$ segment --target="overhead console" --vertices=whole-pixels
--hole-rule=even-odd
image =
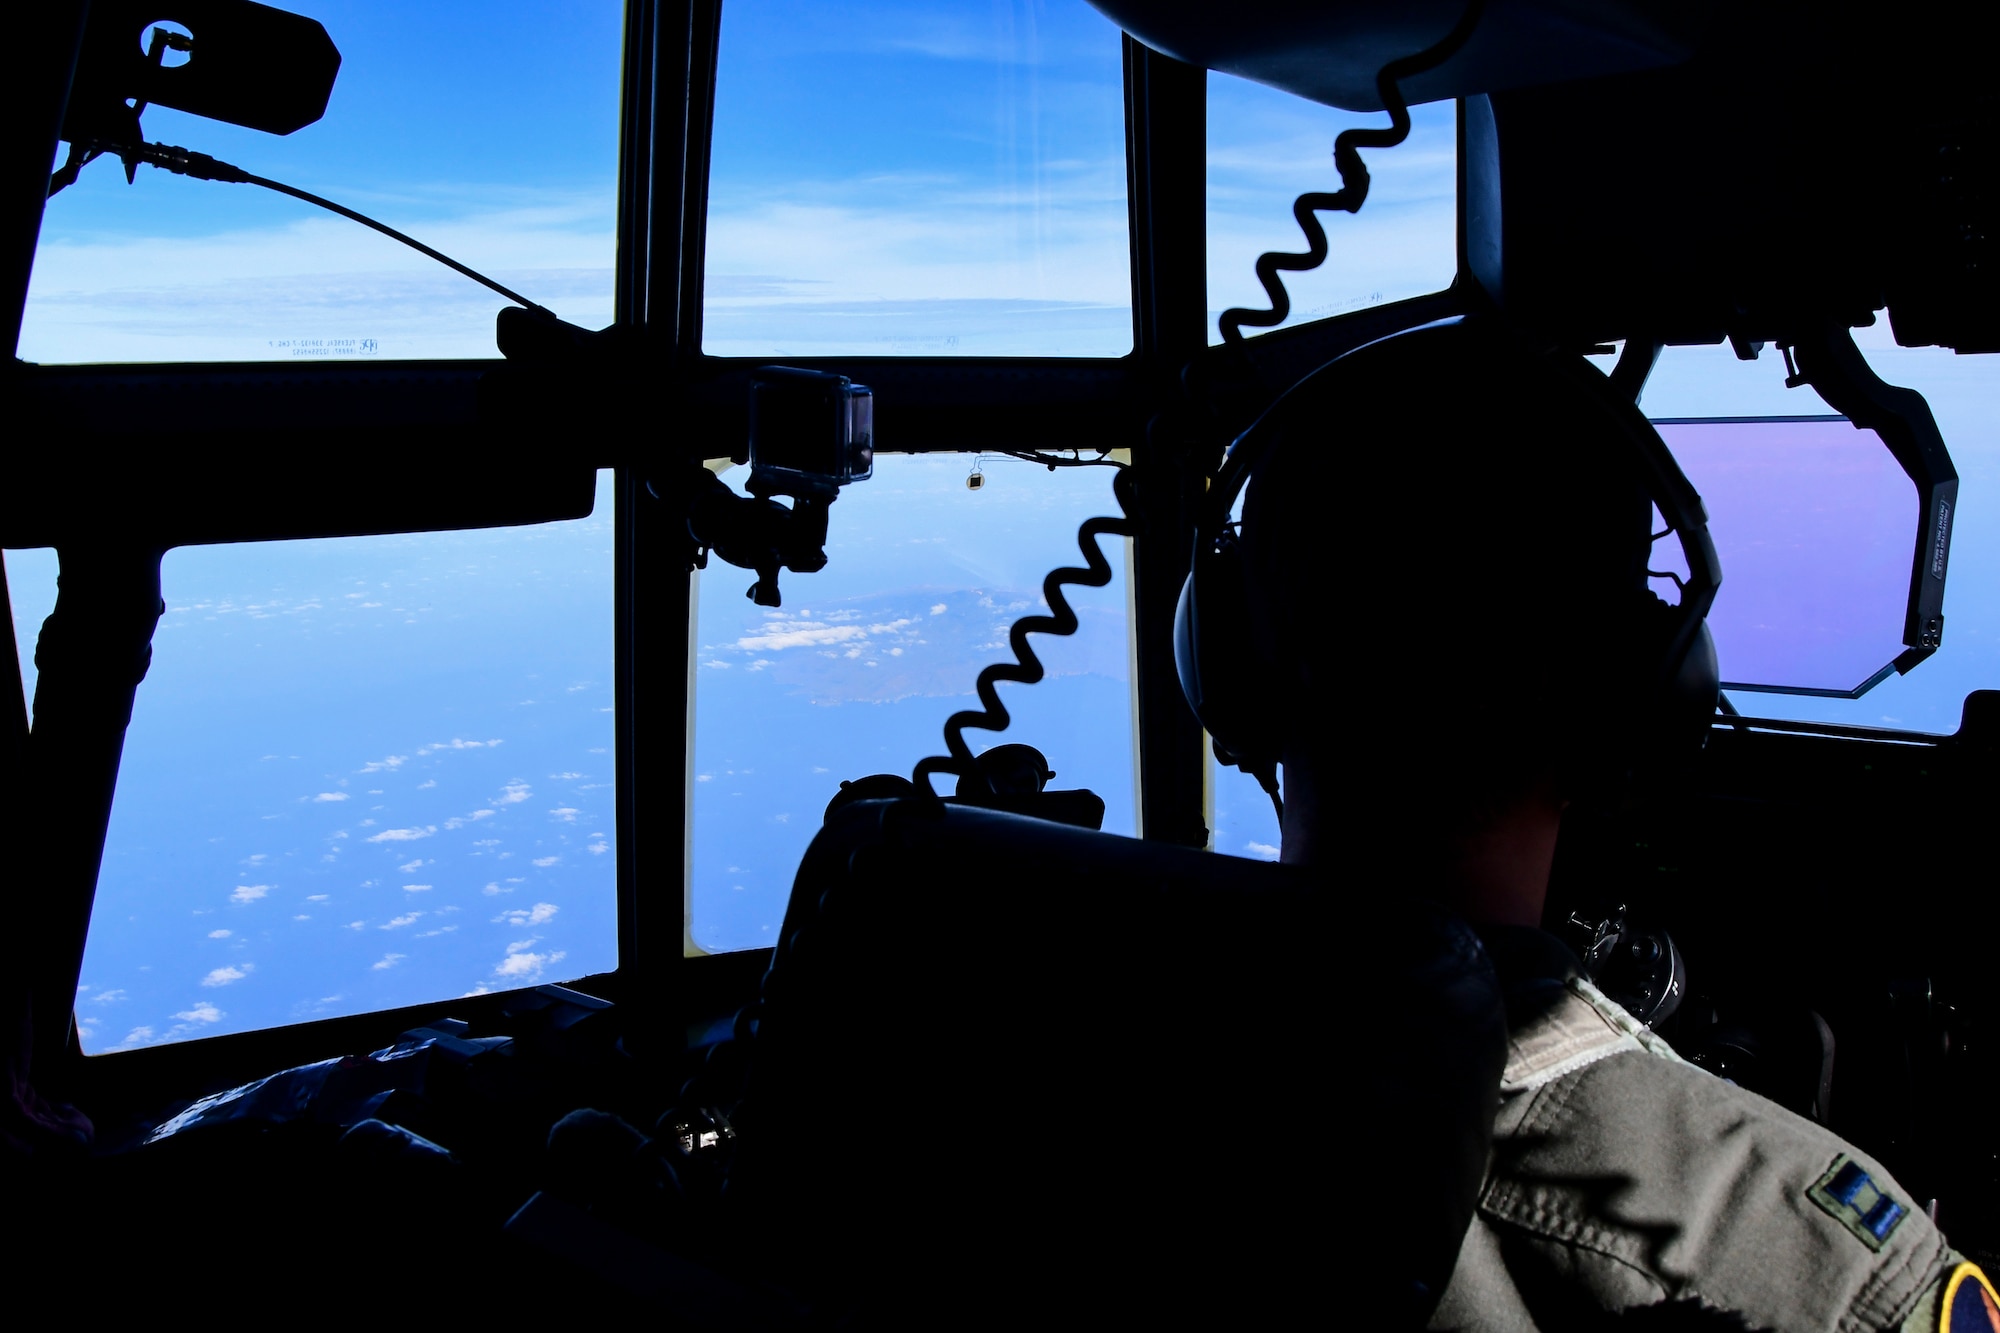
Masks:
[[[1885,304],[1899,344],[2000,352],[1999,107],[1977,54],[1983,47],[1964,11],[1932,3],[1854,12],[1781,0],[1718,10],[1691,59],[1678,65],[1468,98],[1460,154],[1464,211],[1462,268],[1512,313],[1581,346],[1643,336],[1670,344],[1732,342],[1743,356],[1762,341],[1789,345],[1816,327],[1868,326]]]
[[[1185,62],[1243,77],[1346,111],[1381,111],[1377,75],[1386,64],[1438,44],[1468,11],[1467,0],[1363,0],[1302,6],[1291,0],[1250,0],[1230,6],[1228,22],[1217,22],[1215,6],[1195,0],[1091,0],[1095,7],[1148,45]],[[1402,82],[1401,93],[1410,105],[1563,80],[1656,68],[1680,63],[1693,53],[1716,5],[1710,0],[1486,0],[1472,36],[1450,57]]]
[[[1915,487],[1915,512],[1900,651],[1848,681],[1732,680],[1730,688],[1854,697],[1925,660],[1942,645],[1944,591],[1957,498],[1957,471],[1922,395],[1881,382],[1855,347],[1849,329],[1873,325],[1884,306],[1899,344],[2000,352],[2000,276],[1995,275],[2000,119],[1970,52],[1979,46],[1956,12],[1928,3],[1866,17],[1780,0],[1719,10],[1685,63],[1466,97],[1461,103],[1460,274],[1469,299],[1487,299],[1558,342],[1581,350],[1626,343],[1614,380],[1636,396],[1661,345],[1728,343],[1746,360],[1774,343],[1784,354],[1788,386],[1810,386],[1834,412],[1878,436]]]

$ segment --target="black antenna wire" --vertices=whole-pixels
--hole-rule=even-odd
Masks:
[[[1226,344],[1237,345],[1243,341],[1242,327],[1270,328],[1284,322],[1292,306],[1279,271],[1303,272],[1318,268],[1329,255],[1326,233],[1315,215],[1320,211],[1358,212],[1368,196],[1371,179],[1358,149],[1394,147],[1404,142],[1411,129],[1411,118],[1399,82],[1435,68],[1456,55],[1470,37],[1483,13],[1485,0],[1470,0],[1459,21],[1442,40],[1422,52],[1390,62],[1379,71],[1376,81],[1378,96],[1391,120],[1389,128],[1349,128],[1337,136],[1332,154],[1343,185],[1337,192],[1307,192],[1294,201],[1293,216],[1310,247],[1306,252],[1266,252],[1255,263],[1256,274],[1271,303],[1267,310],[1232,307],[1219,316],[1219,329]]]
[[[73,182],[81,165],[106,152],[121,157],[129,169],[139,162],[195,179],[252,184],[313,204],[359,223],[404,244],[535,313],[554,316],[543,307],[464,264],[371,217],[310,192],[249,173],[243,169],[201,153],[171,145],[148,143],[133,145],[96,141],[76,146],[82,150],[51,182],[51,195]]]

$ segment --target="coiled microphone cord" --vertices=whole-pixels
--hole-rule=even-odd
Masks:
[[[1061,567],[1050,572],[1043,581],[1043,597],[1053,613],[1023,616],[1010,627],[1009,642],[1015,660],[989,665],[980,672],[975,687],[983,708],[952,713],[943,730],[948,755],[927,757],[916,765],[912,779],[920,791],[938,795],[930,785],[931,775],[940,771],[976,777],[991,789],[962,734],[968,726],[999,732],[1010,726],[1011,716],[997,694],[996,683],[1006,680],[1031,685],[1043,680],[1045,669],[1027,638],[1028,634],[1073,635],[1080,623],[1062,590],[1065,586],[1104,587],[1112,580],[1112,569],[1097,540],[1104,534],[1131,536],[1138,530],[1135,520],[1135,485],[1130,470],[1122,464],[1110,463],[1117,469],[1112,488],[1121,510],[1121,517],[1094,517],[1082,523],[1077,541],[1087,567]]]
[[[1265,252],[1255,263],[1256,274],[1271,304],[1266,310],[1232,307],[1219,316],[1219,330],[1226,344],[1237,345],[1243,341],[1242,327],[1271,328],[1285,321],[1292,305],[1279,272],[1304,272],[1317,268],[1329,255],[1327,236],[1315,213],[1322,211],[1358,212],[1368,196],[1371,178],[1358,150],[1362,148],[1387,148],[1402,144],[1411,130],[1411,120],[1399,82],[1437,67],[1456,54],[1468,40],[1483,13],[1485,0],[1470,0],[1459,21],[1443,39],[1423,52],[1388,63],[1379,71],[1376,81],[1378,96],[1392,121],[1388,128],[1350,128],[1337,136],[1332,154],[1343,185],[1337,192],[1307,192],[1294,200],[1293,215],[1310,248],[1304,252]]]

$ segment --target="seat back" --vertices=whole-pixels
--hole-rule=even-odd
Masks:
[[[763,992],[726,1199],[742,1244],[769,1258],[774,1274],[810,1295],[884,1323],[943,1326],[1064,1311],[1149,1319],[1278,1317],[1312,1303],[1331,1313],[1374,1304],[1399,1319],[1421,1320],[1448,1278],[1484,1166],[1504,1049],[1504,1021],[1490,965],[1464,925],[1419,903],[1366,904],[1366,894],[1297,870],[1096,833],[999,812],[909,800],[864,802],[840,812],[807,850]]]

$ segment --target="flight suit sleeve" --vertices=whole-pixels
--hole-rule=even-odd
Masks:
[[[1731,1313],[1752,1329],[1867,1331],[1902,1329],[1953,1271],[1957,1258],[1914,1200],[1877,1164],[1823,1128],[1652,1047],[1619,1009],[1578,993],[1551,1019],[1560,1035],[1537,1074],[1534,1059],[1512,1062],[1496,1127],[1495,1149],[1474,1225],[1461,1261],[1433,1328],[1521,1327],[1519,1319],[1489,1320],[1481,1308],[1503,1309],[1516,1297],[1538,1328],[1572,1327],[1638,1306],[1684,1301]],[[1503,1281],[1512,1294],[1496,1304],[1494,1294]]]

